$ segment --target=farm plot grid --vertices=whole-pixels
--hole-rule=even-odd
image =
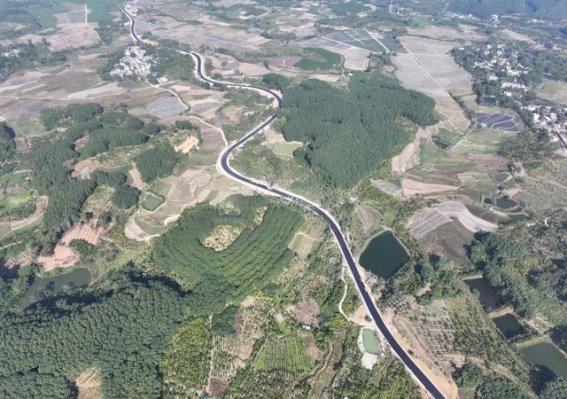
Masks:
[[[521,123],[520,119],[518,115],[510,116],[503,113],[496,113],[492,114],[484,113],[478,113],[476,116],[476,123],[481,127],[511,132],[519,132]]]
[[[320,37],[307,40],[302,43],[302,47],[316,47],[321,48],[338,53],[344,56],[346,60],[345,65],[348,69],[359,70],[363,70],[366,66],[367,57],[372,53],[379,53],[388,52],[389,50],[380,40],[381,36],[375,33],[369,32],[365,30],[358,29],[356,30],[351,30],[336,32]]]
[[[381,53],[386,49],[377,40],[364,30],[349,30],[347,31],[335,32],[320,38],[324,40],[340,43],[349,47],[359,47],[374,52]]]

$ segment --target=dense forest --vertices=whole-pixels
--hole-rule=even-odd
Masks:
[[[137,167],[144,181],[147,182],[151,181],[158,177],[164,177],[170,175],[179,159],[172,145],[168,143],[161,143],[147,150],[141,154],[135,159]]]
[[[217,312],[223,309],[227,301],[241,300],[254,289],[260,289],[291,260],[293,253],[286,246],[303,220],[299,212],[288,206],[272,204],[259,197],[248,198],[237,196],[230,199],[234,207],[230,213],[209,205],[199,205],[187,211],[170,231],[156,240],[153,256],[154,262],[162,268],[174,274],[191,287],[191,308],[195,314],[205,314]],[[204,240],[212,234],[219,225],[231,231],[231,226],[241,230],[237,238],[225,249],[218,251],[203,245]]]
[[[126,398],[159,397],[162,389],[160,366],[166,346],[183,317],[187,298],[171,282],[143,276],[137,272],[121,273],[111,276],[104,287],[93,289],[75,297],[61,297],[39,303],[15,314],[9,313],[0,318],[0,351],[2,358],[0,369],[0,398],[33,398],[38,397],[67,398],[76,396],[76,389],[72,380],[87,368],[100,367],[103,393],[105,398]]]
[[[5,162],[10,160],[14,156],[16,149],[15,137],[15,133],[13,129],[4,122],[0,122],[0,165]]]
[[[348,91],[335,88],[324,82],[316,80],[308,80],[295,87],[287,89],[284,94],[284,107],[282,114],[285,119],[282,129],[286,140],[299,140],[305,142],[305,146],[294,153],[297,158],[306,161],[325,183],[332,186],[347,187],[352,186],[386,160],[396,151],[400,150],[412,137],[412,129],[408,127],[408,121],[422,126],[434,124],[437,120],[432,99],[420,93],[404,89],[393,80],[359,73],[350,78]]]
[[[560,20],[567,17],[567,2],[560,0],[452,0],[450,6],[452,11],[464,14],[471,14],[481,18],[488,18],[494,15],[500,15],[523,14],[532,18],[542,18],[554,20]]]

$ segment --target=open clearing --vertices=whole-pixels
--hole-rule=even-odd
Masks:
[[[45,272],[54,270],[58,268],[65,268],[72,267],[79,259],[79,255],[73,251],[70,247],[63,245],[57,244],[55,247],[51,256],[39,256],[37,259],[37,263],[41,264]]]
[[[13,39],[0,40],[0,45],[8,45],[18,43],[26,43],[30,41],[33,43],[39,43],[46,39],[50,46],[50,51],[57,51],[76,48],[93,46],[100,42],[100,38],[96,30],[98,23],[89,21],[88,15],[93,10],[89,10],[85,4],[79,4],[65,3],[58,6],[68,8],[68,12],[52,14],[56,21],[57,29],[54,30],[50,29],[43,30],[35,34],[26,34]]]
[[[563,82],[555,81],[544,79],[543,84],[538,87],[535,93],[540,97],[549,101],[555,102],[563,105],[567,105],[567,83]]]
[[[222,48],[226,48],[241,52],[258,50],[260,46],[270,41],[256,34],[232,28],[229,24],[215,20],[200,11],[200,15],[196,15],[192,18],[198,19],[202,23],[193,25],[178,21],[172,17],[160,15],[155,15],[150,12],[144,12],[136,17],[136,25],[137,33],[141,35],[146,32],[150,32],[157,37],[176,40],[182,43],[188,43],[196,47],[203,45],[213,49]]]
[[[468,40],[472,41],[485,39],[485,35],[481,34],[476,27],[470,25],[460,24],[456,28],[441,26],[429,25],[423,28],[414,28],[410,27],[406,28],[409,34],[413,36],[425,36],[433,39],[448,40]]]
[[[442,184],[428,183],[417,181],[406,178],[401,180],[402,190],[404,197],[408,198],[416,196],[420,196],[432,194],[455,191],[460,188],[457,186]]]
[[[269,320],[270,306],[268,300],[263,298],[248,297],[242,304],[238,311],[234,325],[235,333],[229,336],[213,336],[211,359],[211,366],[209,377],[208,390],[213,397],[220,397],[222,393],[228,386],[228,384],[236,374],[238,370],[245,367],[247,360],[252,356],[254,345],[259,338],[263,336],[265,328]]]
[[[101,80],[98,74],[98,70],[105,61],[98,57],[99,52],[113,52],[116,47],[109,48],[105,47],[100,49],[87,50],[64,65],[40,68],[36,70],[17,73],[11,76],[5,81],[0,83],[0,108],[7,121],[16,131],[19,137],[40,135],[44,132],[38,120],[41,109],[57,106],[64,106],[70,103],[85,102],[97,102],[104,106],[121,103],[126,104],[133,115],[144,117],[151,116],[146,108],[147,104],[170,98],[171,93],[149,86],[144,82],[131,82],[111,83]],[[112,46],[121,46],[119,41]]]
[[[89,368],[82,372],[79,376],[75,381],[76,386],[78,391],[78,399],[102,399],[102,393],[101,389],[102,379],[100,374],[100,370],[96,368]]]
[[[322,48],[342,55],[345,59],[345,68],[353,70],[364,70],[368,62],[368,56],[372,53],[376,53],[389,52],[388,48],[382,43],[380,34],[359,29],[357,30],[351,30],[336,32],[320,37],[307,40],[301,43],[301,47],[309,47]]]
[[[395,74],[405,87],[422,92],[432,97],[436,102],[436,108],[445,119],[447,123],[454,131],[463,132],[467,129],[470,123],[459,106],[449,94],[462,95],[470,94],[472,90],[472,80],[471,75],[457,65],[449,53],[455,44],[436,40],[405,36],[399,39],[408,53],[398,53],[392,60],[397,68]]]
[[[467,230],[474,233],[481,232],[491,232],[496,231],[498,225],[473,215],[463,204],[455,201],[448,201],[438,204],[419,212],[408,221],[408,228],[413,237],[417,239],[422,239],[429,234],[446,223],[450,223],[452,218],[456,218]]]
[[[59,268],[66,268],[74,266],[79,260],[79,256],[68,244],[73,240],[83,240],[95,246],[100,245],[101,241],[100,237],[105,233],[104,229],[91,227],[90,225],[84,223],[75,226],[66,232],[55,247],[52,256],[40,256],[37,258],[37,262],[42,265],[44,271],[50,271]]]

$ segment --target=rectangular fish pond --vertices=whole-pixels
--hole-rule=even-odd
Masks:
[[[547,342],[541,342],[521,349],[522,354],[524,355],[530,364],[534,366],[545,367],[553,372],[555,375],[567,378],[567,358],[559,350],[559,349],[552,344]]]
[[[36,278],[35,280],[25,293],[21,300],[21,306],[26,307],[39,300],[62,292],[76,288],[84,288],[88,286],[91,280],[91,272],[86,268],[77,268],[69,272],[50,277]]]
[[[392,276],[409,260],[409,256],[404,248],[395,236],[393,232],[389,231],[385,231],[371,239],[364,250],[359,259],[360,265],[365,269],[382,278],[388,278]]]
[[[369,353],[376,354],[380,354],[380,343],[374,331],[365,327],[362,331],[362,338],[364,347]]]
[[[510,313],[495,317],[491,320],[493,320],[497,327],[506,338],[512,338],[519,335],[523,334],[525,331],[524,327],[520,324],[515,315]]]
[[[488,310],[496,308],[501,302],[501,298],[494,288],[487,280],[482,277],[478,277],[480,278],[466,279],[465,282],[471,291],[471,292],[478,291],[479,295],[479,299],[484,308]]]

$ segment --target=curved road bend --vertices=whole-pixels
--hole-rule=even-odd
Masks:
[[[315,203],[301,196],[276,187],[270,186],[263,182],[245,176],[230,167],[230,156],[235,150],[257,134],[261,132],[273,122],[277,115],[273,114],[261,124],[250,131],[241,138],[226,148],[219,159],[223,172],[232,178],[242,183],[297,204],[309,209],[324,219],[331,229],[338,243],[339,247],[353,277],[357,288],[374,322],[382,335],[388,343],[394,353],[402,362],[416,380],[424,387],[431,397],[438,399],[445,399],[443,394],[419,367],[401,346],[393,335],[384,321],[380,312],[371,296],[366,289],[353,257],[338,223],[330,213]],[[196,65],[195,74],[198,79],[213,84],[236,88],[242,88],[266,93],[273,97],[280,108],[282,105],[282,98],[275,92],[266,88],[245,84],[218,81],[207,76],[203,57],[195,52],[179,52],[191,55]],[[135,19],[123,6],[122,11],[130,20],[130,33],[134,41],[142,42],[135,31]]]

